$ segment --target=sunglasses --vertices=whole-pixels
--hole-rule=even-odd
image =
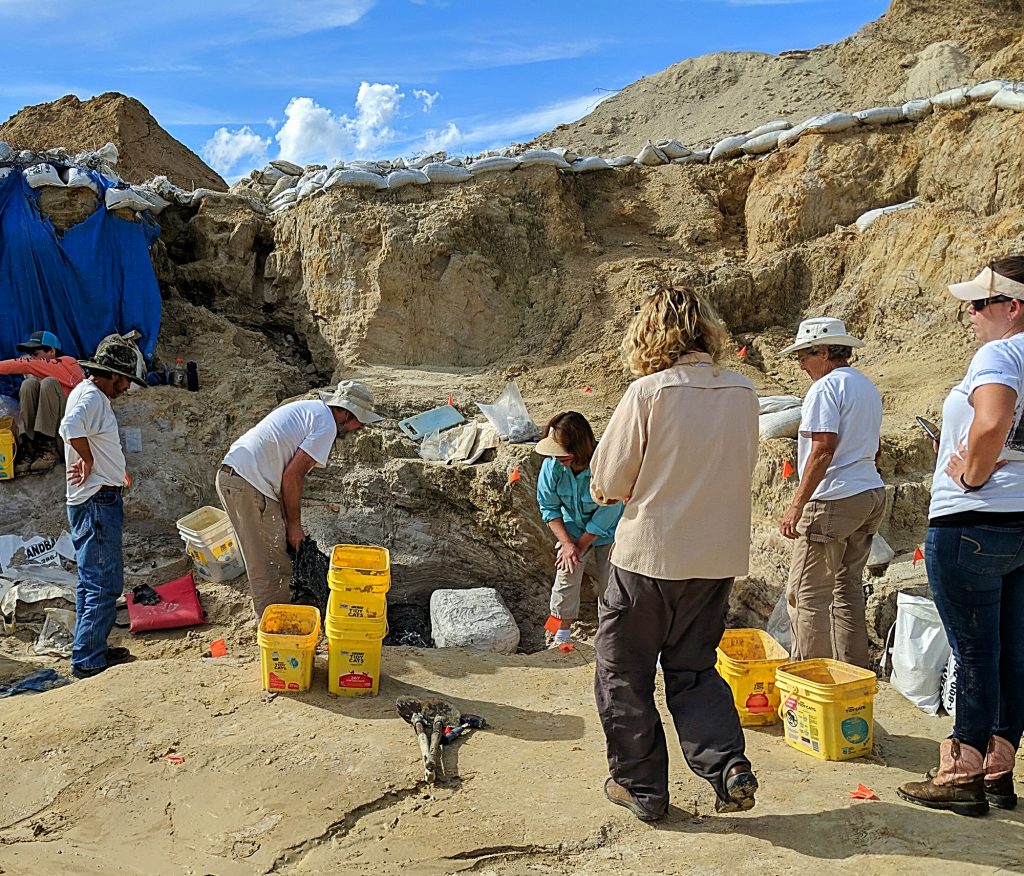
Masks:
[[[981,312],[991,304],[1007,302],[1014,300],[1012,297],[1001,295],[997,295],[986,298],[971,300],[970,305],[975,312]]]

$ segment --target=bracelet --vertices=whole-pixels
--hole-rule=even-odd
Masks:
[[[977,491],[983,488],[987,482],[987,480],[981,484],[977,485],[970,485],[965,481],[963,473],[959,477],[959,482],[965,492],[968,493]]]

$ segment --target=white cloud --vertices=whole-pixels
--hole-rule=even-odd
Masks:
[[[404,95],[397,84],[368,83],[363,80],[358,91],[355,104],[357,113],[353,126],[356,133],[356,146],[362,150],[369,150],[395,139],[395,132],[390,126],[396,115]]]
[[[423,101],[423,111],[428,113],[432,109],[433,105],[440,96],[440,92],[431,92],[421,89],[413,89],[413,96],[417,99]]]
[[[264,164],[267,158],[267,150],[271,143],[270,138],[261,138],[246,125],[233,132],[223,127],[217,130],[202,148],[202,156],[211,167],[223,175],[228,174],[237,164],[246,159],[255,165]]]
[[[427,131],[421,141],[415,144],[414,152],[418,154],[428,154],[441,151],[447,151],[453,147],[465,141],[465,136],[454,122],[450,122],[445,128],[439,131],[431,130]]]
[[[591,53],[602,45],[602,40],[588,39],[533,45],[491,40],[482,40],[479,46],[458,54],[454,59],[453,67],[486,68],[525,65],[551,61],[577,58]]]
[[[605,94],[598,97],[590,95],[568,99],[534,110],[479,124],[466,130],[460,142],[468,146],[485,147],[492,145],[504,145],[523,137],[532,137],[551,129],[560,124],[565,124],[578,120],[590,112],[612,94]]]

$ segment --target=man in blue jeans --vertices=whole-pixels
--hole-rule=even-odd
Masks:
[[[122,493],[126,480],[125,462],[111,401],[124,393],[132,382],[145,388],[146,384],[135,375],[136,357],[132,347],[115,339],[103,340],[91,361],[80,362],[88,376],[71,391],[59,431],[65,443],[67,478],[67,510],[78,566],[75,636],[72,653],[72,672],[76,678],[88,678],[102,672],[112,665],[133,659],[125,648],[107,648],[107,638],[115,622],[117,600],[123,592]]]

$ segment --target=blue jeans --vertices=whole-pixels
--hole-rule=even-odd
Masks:
[[[926,542],[926,563],[931,592],[955,657],[957,677],[954,737],[984,754],[992,734],[997,734],[1018,748],[1024,728],[1024,526],[997,526],[985,524],[960,527],[929,527]]]
[[[71,664],[82,669],[97,669],[106,667],[107,638],[116,618],[116,603],[123,591],[123,547],[122,543],[123,501],[120,494],[101,490],[83,504],[66,506],[78,567],[78,584],[76,592],[76,625]]]

